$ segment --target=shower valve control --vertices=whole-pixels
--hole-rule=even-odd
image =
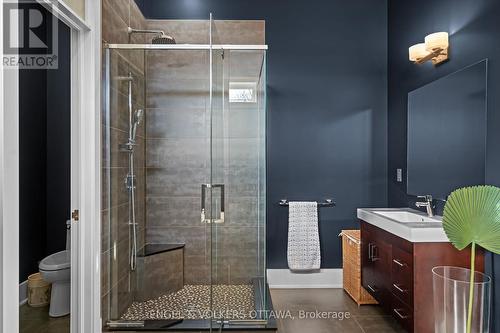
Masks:
[[[126,186],[128,190],[135,188],[135,175],[127,175],[124,181]]]

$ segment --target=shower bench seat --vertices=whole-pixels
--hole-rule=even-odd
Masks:
[[[139,251],[138,258],[138,272],[137,277],[138,287],[136,297],[138,301],[144,301],[157,298],[157,297],[177,291],[183,288],[184,284],[184,244],[147,244]]]

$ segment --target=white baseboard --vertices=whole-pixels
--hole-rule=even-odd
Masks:
[[[26,280],[19,284],[19,304],[20,306],[25,304],[26,302],[27,304],[27,293],[28,293],[27,289],[28,281]]]
[[[299,273],[293,272],[288,269],[267,269],[267,281],[269,285],[269,288],[280,289],[322,288],[343,288],[343,280],[342,269],[322,269],[315,272],[305,273]]]

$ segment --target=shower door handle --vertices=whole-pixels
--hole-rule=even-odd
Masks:
[[[201,214],[200,218],[202,223],[212,223],[212,219],[206,216],[207,213],[205,208],[206,196],[206,188],[220,188],[221,195],[220,210],[220,215],[218,219],[213,219],[213,223],[222,224],[225,220],[225,211],[224,213],[225,208],[224,204],[225,200],[225,184],[201,184]]]

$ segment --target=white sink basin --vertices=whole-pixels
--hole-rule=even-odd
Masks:
[[[441,222],[439,218],[432,218],[411,212],[405,211],[382,211],[374,210],[373,213],[378,214],[396,221],[402,223],[409,223],[430,222]]]
[[[359,208],[357,211],[357,217],[361,220],[411,242],[449,242],[442,226],[442,216],[429,217],[424,213],[413,209],[407,208]]]

